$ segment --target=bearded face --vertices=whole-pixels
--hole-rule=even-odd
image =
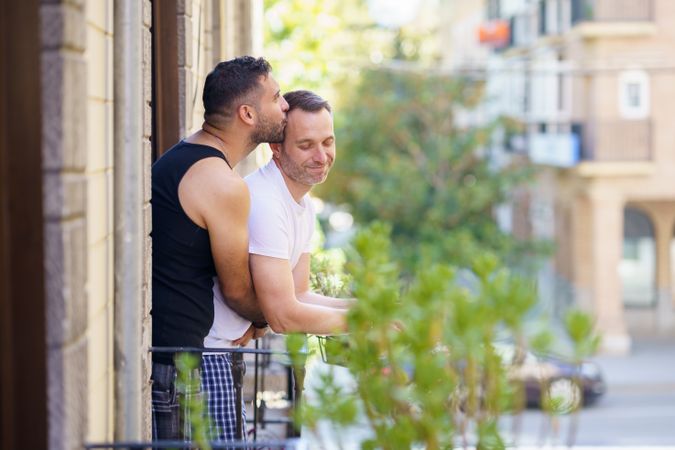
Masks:
[[[286,122],[285,114],[280,120],[278,117],[274,119],[268,116],[261,114],[258,122],[251,136],[251,140],[256,144],[265,143],[275,143],[282,142],[284,138],[284,131],[286,126]]]
[[[311,186],[324,182],[335,160],[335,141],[332,117],[328,111],[324,109],[316,112],[306,112],[295,108],[288,115],[288,125],[285,132],[285,138],[283,142],[275,153],[275,158],[281,170],[289,179],[306,186]]]

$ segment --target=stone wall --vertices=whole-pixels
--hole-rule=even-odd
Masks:
[[[141,321],[142,325],[142,348],[149,348],[151,344],[151,319],[150,315],[151,303],[151,282],[152,278],[151,265],[152,256],[150,235],[152,224],[152,220],[150,200],[151,196],[151,174],[152,152],[151,138],[152,132],[152,39],[151,35],[152,15],[151,0],[143,0],[143,41],[144,45],[142,65],[143,69],[143,121],[144,125],[142,143],[143,147],[143,183],[144,189],[142,201],[143,219],[143,234],[144,238],[142,268],[142,290],[141,294],[143,304]],[[151,366],[151,354],[146,352],[142,359],[143,384],[141,388],[143,404],[148,406],[144,412],[141,426],[145,439],[149,439],[151,435],[151,386],[150,382]]]
[[[114,284],[113,187],[113,33],[113,0],[86,0],[85,5],[86,35],[86,48],[84,56],[87,64],[86,96],[87,128],[86,162],[87,202],[86,214],[87,234],[87,276],[86,280],[88,295],[88,427],[86,435],[88,441],[103,441],[112,439],[114,423],[113,411],[113,393],[114,372],[113,368],[114,296]]]
[[[140,196],[124,191],[126,209],[115,212],[122,190],[116,184],[137,182],[123,179],[129,167],[116,166],[116,156],[124,149],[116,148],[116,137],[125,136],[122,129],[116,129],[116,102],[113,86],[117,76],[128,76],[114,69],[116,39],[125,39],[120,31],[114,34],[116,0],[42,0],[41,10],[42,116],[46,303],[48,378],[49,447],[55,449],[81,449],[84,442],[110,442],[120,437],[120,430],[141,429],[141,439],[150,439],[150,353],[140,351],[140,385],[142,412],[139,425],[120,420],[118,405],[127,389],[116,390],[116,379],[123,380],[116,367],[116,353],[122,351],[115,339],[120,329],[114,318],[121,299],[115,289],[116,281],[128,271],[139,270],[141,283],[123,296],[138,298],[142,306],[137,310],[141,348],[146,350],[151,344],[151,244],[150,171],[152,160],[152,6],[150,0],[141,0],[141,42],[123,42],[134,49],[139,49],[138,66],[142,72],[140,113],[128,118],[141,129],[130,148],[140,147]],[[201,95],[204,77],[221,55],[214,55],[214,39],[218,38],[218,48],[241,49],[236,54],[250,53],[242,35],[223,33],[224,27],[213,23],[214,10],[226,20],[228,32],[243,19],[249,18],[248,0],[178,0],[178,20],[179,106],[181,136],[201,125],[202,114]],[[121,267],[115,256],[120,237],[115,235],[120,225],[139,232],[140,249],[124,251],[140,252],[138,268]]]
[[[45,233],[45,275],[46,297],[49,443],[51,449],[68,449],[81,447],[86,435],[88,426],[88,398],[89,380],[87,368],[89,364],[88,342],[90,294],[87,289],[88,245],[87,206],[88,202],[87,157],[87,64],[85,59],[86,33],[84,5],[82,1],[73,1],[65,4],[44,0],[41,9],[42,31],[42,124]]]

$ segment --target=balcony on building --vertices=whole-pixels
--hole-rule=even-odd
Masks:
[[[647,162],[652,160],[652,125],[650,119],[636,120],[600,120],[590,121],[583,124],[576,124],[575,130],[580,137],[581,146],[580,151],[580,157],[581,161],[605,162]]]
[[[564,168],[570,168],[582,165],[586,168],[589,164],[602,163],[602,170],[606,171],[613,166],[620,170],[635,163],[651,163],[653,158],[652,145],[652,124],[650,119],[632,120],[616,119],[618,120],[591,120],[584,122],[572,122],[564,124],[539,124],[537,131],[529,133],[527,146],[530,159],[534,164]]]
[[[654,0],[571,0],[571,24],[583,38],[595,38],[608,36],[612,37],[621,36],[646,36],[653,35],[656,30],[654,20]]]

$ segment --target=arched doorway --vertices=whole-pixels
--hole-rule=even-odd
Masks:
[[[656,251],[654,227],[650,218],[641,210],[628,206],[624,211],[624,222],[623,251],[619,270],[623,288],[623,302],[625,306],[634,307],[653,307],[656,303]]]

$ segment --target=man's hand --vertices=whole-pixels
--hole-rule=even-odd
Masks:
[[[247,345],[253,337],[255,328],[251,324],[249,327],[243,335],[239,338],[233,341],[232,342],[233,346],[238,346],[242,347]]]
[[[254,327],[254,332],[253,339],[258,339],[266,335],[269,330],[269,326],[265,326],[264,328],[258,328]]]
[[[252,339],[258,339],[264,336],[268,331],[270,327],[261,328],[257,328],[251,324],[244,334],[239,338],[233,341],[232,342],[233,346],[238,346],[243,347],[247,345]]]

